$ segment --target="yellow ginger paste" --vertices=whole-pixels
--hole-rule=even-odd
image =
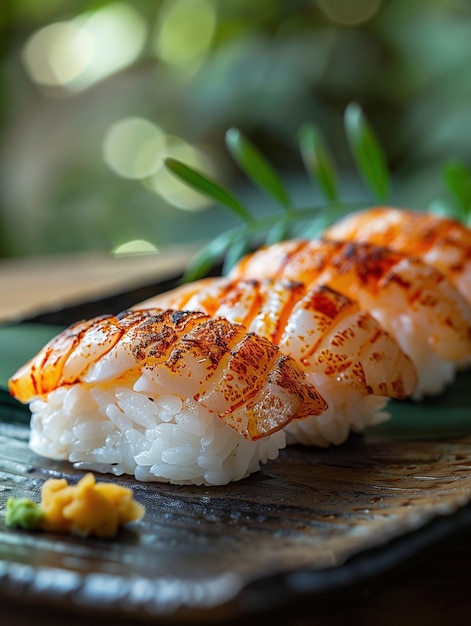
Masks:
[[[41,492],[41,504],[39,508],[41,512],[37,517],[37,527],[47,531],[68,532],[84,536],[92,535],[103,538],[109,538],[115,536],[120,525],[139,520],[144,515],[145,509],[133,499],[133,495],[130,489],[111,483],[97,483],[93,474],[88,472],[76,485],[69,485],[65,479],[49,479],[43,485]],[[21,522],[21,513],[14,515],[14,503],[8,502],[7,519],[10,511],[10,524],[31,528],[31,524],[27,526]],[[19,507],[28,503],[30,501],[17,501]]]

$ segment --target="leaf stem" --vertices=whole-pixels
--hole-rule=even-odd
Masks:
[[[288,213],[267,216],[245,222],[236,227],[226,231],[205,245],[190,262],[183,276],[183,282],[189,282],[205,276],[217,263],[223,260],[223,273],[226,274],[242,255],[252,247],[265,243],[274,243],[273,231],[279,226],[282,233],[296,223],[312,220],[301,236],[308,237],[317,235],[328,224],[347,212],[356,209],[365,208],[365,203],[338,203],[330,205],[292,209],[288,218]],[[268,237],[262,235],[268,232]],[[279,241],[284,237],[278,237]]]

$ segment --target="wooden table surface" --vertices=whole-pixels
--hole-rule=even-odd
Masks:
[[[470,623],[471,601],[469,586],[471,579],[471,533],[467,529],[411,557],[398,568],[354,589],[349,588],[335,596],[291,607],[274,615],[244,622],[253,623],[282,624],[296,626],[321,625],[364,626],[368,624],[412,626],[418,625],[437,626],[459,623]],[[41,312],[108,295],[175,276],[185,265],[194,250],[176,248],[162,254],[118,258],[98,252],[49,257],[0,260],[0,322],[13,322]],[[83,617],[75,612],[52,610],[46,606],[29,606],[17,598],[3,599],[0,592],[0,622],[2,626],[25,626],[33,623],[37,626],[77,626],[84,623]],[[103,624],[103,617],[95,619],[85,616],[88,625]],[[125,620],[114,620],[115,624],[125,624]]]
[[[159,254],[150,254],[127,256],[117,256],[97,251],[53,256],[0,259],[0,323],[18,320],[35,314],[89,300],[97,299],[176,276],[182,271],[196,249],[194,245],[173,247]]]

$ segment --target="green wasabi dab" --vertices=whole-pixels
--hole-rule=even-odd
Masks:
[[[6,517],[5,519],[7,526],[19,527],[26,530],[33,530],[39,528],[45,515],[40,505],[28,499],[21,499],[9,498],[7,502],[6,513]]]

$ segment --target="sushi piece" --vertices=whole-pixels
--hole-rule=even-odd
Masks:
[[[417,257],[442,271],[467,300],[471,305],[471,229],[456,220],[430,213],[386,207],[377,207],[351,214],[337,222],[324,233],[324,238],[336,240],[364,242],[387,247]]]
[[[283,279],[311,284],[325,284],[358,302],[360,307],[373,315],[385,330],[394,336],[402,349],[412,360],[418,373],[418,383],[413,397],[418,400],[424,395],[438,394],[454,379],[457,369],[469,365],[471,353],[471,307],[460,293],[441,271],[415,257],[370,244],[338,241],[300,240],[282,242],[263,248],[243,258],[234,268],[231,274],[232,279]]]
[[[30,447],[44,457],[71,461],[77,468],[120,475],[126,473],[144,481],[160,481],[178,484],[223,484],[240,479],[259,469],[260,464],[277,457],[286,440],[283,429],[289,422],[313,415],[320,416],[327,408],[326,402],[293,360],[265,339],[247,331],[244,326],[194,312],[179,312],[151,309],[143,311],[129,311],[116,316],[103,316],[76,324],[54,338],[9,380],[10,393],[22,402],[28,402],[32,413]]]
[[[232,322],[242,323],[247,329],[270,340],[285,354],[291,355],[305,372],[307,379],[315,385],[326,400],[329,408],[321,416],[292,422],[285,429],[289,442],[325,446],[331,443],[340,444],[347,438],[351,430],[359,432],[390,417],[384,408],[389,398],[403,398],[413,394],[417,379],[414,366],[395,341],[367,311],[362,311],[355,301],[325,286],[312,286],[286,281],[231,280],[226,278],[210,278],[188,284],[140,303],[137,307],[155,307],[201,311],[213,317],[224,317]]]

